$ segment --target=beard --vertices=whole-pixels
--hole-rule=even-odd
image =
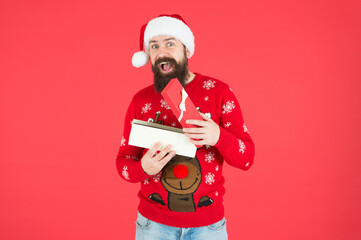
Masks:
[[[173,58],[167,57],[163,57],[156,60],[154,64],[152,64],[152,70],[154,74],[154,87],[156,92],[160,92],[164,89],[171,79],[176,78],[178,79],[183,87],[185,87],[186,83],[187,78],[188,80],[189,74],[188,63],[188,59],[186,55],[186,50],[183,58],[178,64]],[[167,62],[173,65],[173,69],[171,72],[167,73],[163,73],[160,69],[161,68],[159,64],[163,62]]]

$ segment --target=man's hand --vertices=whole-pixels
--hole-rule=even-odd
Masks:
[[[171,151],[171,145],[167,145],[163,150],[158,153],[157,152],[158,149],[161,145],[160,141],[148,150],[146,154],[142,157],[141,161],[141,165],[145,173],[149,175],[154,175],[160,172],[161,170],[174,156],[176,154],[175,151]]]
[[[220,129],[218,125],[212,119],[208,118],[205,114],[201,113],[200,113],[204,120],[187,120],[186,123],[187,123],[199,126],[198,128],[184,128],[183,131],[185,132],[185,136],[187,136],[193,144],[198,145],[209,145],[213,146],[214,145],[218,142],[220,135]],[[194,140],[194,139],[198,139],[199,140]]]

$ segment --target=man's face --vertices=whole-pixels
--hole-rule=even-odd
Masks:
[[[183,86],[185,86],[185,82],[189,76],[188,69],[188,60],[189,52],[179,40],[171,36],[167,35],[152,37],[149,42],[149,53],[152,66],[152,70],[154,74],[154,84],[156,92],[161,92],[170,80],[174,78],[178,78]]]

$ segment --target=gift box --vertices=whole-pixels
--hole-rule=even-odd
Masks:
[[[161,93],[161,94],[179,121],[183,128],[194,128],[199,127],[191,124],[187,124],[185,121],[189,119],[203,120],[202,116],[199,113],[192,101],[183,87],[177,78],[173,78],[166,86]],[[202,147],[197,145],[197,148]]]
[[[145,148],[150,148],[158,142],[162,143],[161,147],[157,150],[161,150],[169,144],[171,145],[176,154],[194,158],[196,151],[196,146],[189,141],[189,138],[186,137],[181,129],[171,127],[159,124],[133,119],[132,124],[129,141],[129,145]]]

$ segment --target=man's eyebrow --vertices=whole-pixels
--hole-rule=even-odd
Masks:
[[[169,38],[162,40],[164,41],[175,40],[175,38],[171,37],[173,38]]]
[[[163,41],[177,40],[176,39],[172,37],[170,38],[164,39]],[[151,40],[150,39],[149,44],[153,43],[157,43],[159,41],[155,40]]]

